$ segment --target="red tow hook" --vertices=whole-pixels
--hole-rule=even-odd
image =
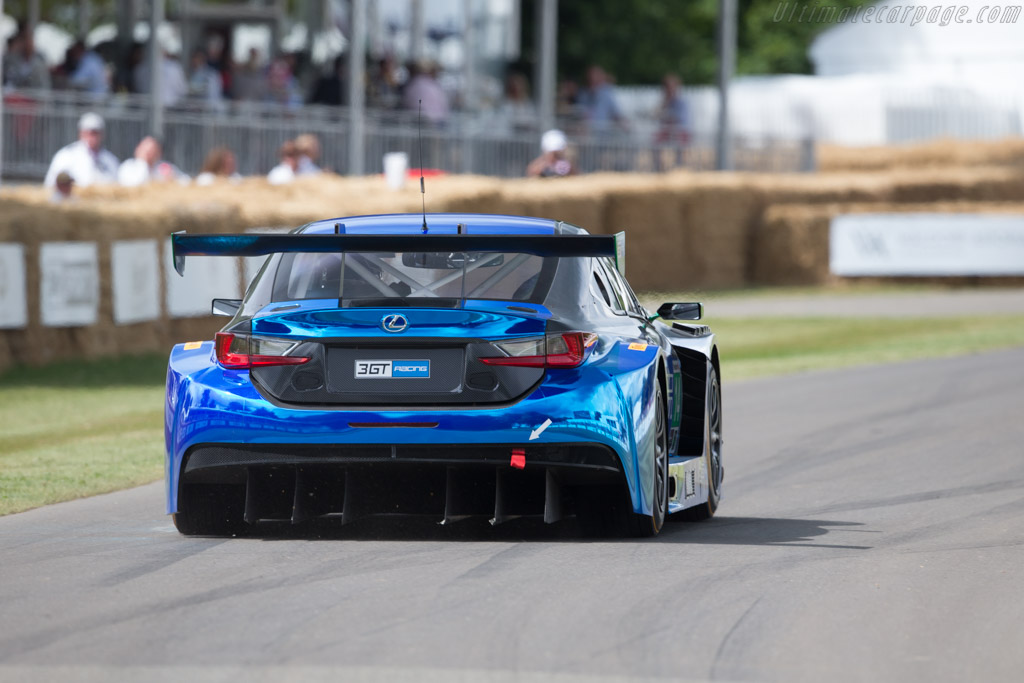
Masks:
[[[525,449],[518,448],[512,449],[511,453],[510,466],[516,469],[524,469],[526,464],[525,453]]]

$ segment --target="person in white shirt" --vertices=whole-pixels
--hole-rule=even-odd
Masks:
[[[295,145],[299,156],[297,169],[296,171],[297,175],[313,175],[321,173],[321,168],[317,165],[320,155],[320,146],[318,138],[312,134],[301,134],[295,140]]]
[[[282,161],[269,172],[267,178],[268,182],[274,185],[288,184],[295,179],[299,159],[296,147],[294,141],[287,141],[281,145],[279,152],[279,158]]]
[[[147,136],[137,145],[133,158],[123,161],[118,170],[118,181],[120,185],[127,187],[133,187],[153,182],[163,182],[175,180],[184,183],[188,183],[188,176],[171,163],[161,160],[162,148],[159,142],[153,136]]]
[[[55,154],[44,180],[44,186],[51,188],[55,187],[58,174],[62,172],[68,173],[78,187],[87,187],[94,184],[112,183],[116,181],[119,163],[117,157],[102,147],[104,124],[103,118],[94,112],[89,112],[81,116],[78,124],[79,140],[64,147]]]

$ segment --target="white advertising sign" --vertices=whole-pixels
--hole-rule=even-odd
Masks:
[[[121,325],[158,319],[160,312],[159,287],[159,265],[158,244],[156,240],[114,241],[111,249],[113,300],[113,313],[115,323]]]
[[[168,239],[165,245],[164,266],[168,314],[172,317],[194,317],[210,315],[212,298],[240,298],[238,257],[187,257],[184,276],[179,276],[173,266],[171,243]]]
[[[21,244],[6,243],[0,245],[0,328],[24,328],[27,324],[26,274],[24,248]]]
[[[41,319],[44,326],[86,326],[96,323],[99,303],[99,282],[98,249],[95,242],[46,242],[40,246],[40,268],[41,272],[40,301]]]
[[[830,271],[839,276],[989,276],[1024,275],[1024,215],[895,213],[891,214],[851,214],[834,217],[830,227]]]

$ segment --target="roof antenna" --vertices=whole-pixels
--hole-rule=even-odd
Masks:
[[[418,100],[418,118],[417,123],[418,127],[419,147],[420,185],[421,190],[422,210],[423,220],[421,230],[422,234],[428,234],[428,228],[426,220],[425,203],[425,186],[423,168],[422,130],[422,100]]]

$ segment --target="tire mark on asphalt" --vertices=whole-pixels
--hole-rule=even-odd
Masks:
[[[225,539],[191,545],[171,558],[163,557],[147,561],[112,574],[97,583],[104,587],[115,587],[132,580],[140,578],[171,567],[207,552],[229,542],[231,539]]]
[[[725,649],[728,642],[740,626],[748,617],[762,600],[765,594],[762,594],[745,610],[733,624],[723,637],[719,644],[710,668],[709,677],[712,681],[718,679],[718,668],[722,661]]]
[[[796,512],[795,516],[802,517],[840,512],[845,512],[866,510],[952,498],[998,492],[1020,488],[1024,488],[1024,479],[994,482],[921,492],[881,498],[862,500],[853,502],[806,509]]]

